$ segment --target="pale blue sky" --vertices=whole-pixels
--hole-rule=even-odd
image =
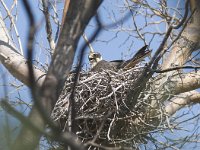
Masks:
[[[104,59],[109,60],[124,59],[128,59],[140,48],[145,44],[134,37],[135,33],[131,16],[125,23],[124,21],[121,31],[116,32],[120,27],[115,27],[111,29],[107,29],[102,32],[96,39],[92,44],[95,50],[101,53]],[[30,1],[32,10],[34,13],[37,25],[40,27],[36,37],[35,52],[36,59],[44,63],[49,62],[50,58],[47,51],[44,49],[49,47],[48,46],[44,24],[45,23],[43,14],[38,8],[38,1]],[[124,11],[122,3],[120,0],[116,0],[117,2],[110,0],[108,0],[103,3],[101,7],[98,11],[102,16],[103,23],[107,24],[112,23],[113,19],[120,20],[122,16],[128,12],[122,12]],[[9,84],[11,82],[15,85],[21,85],[21,83],[16,80],[11,76],[10,77],[6,72],[5,76],[7,79],[7,84],[10,86],[7,86],[8,95],[10,100],[15,101],[20,98],[26,102],[30,102],[30,97],[29,90],[25,87],[17,89]],[[22,43],[24,50],[26,49],[27,36],[28,26],[28,20],[24,9],[21,2],[19,0],[18,5],[17,14],[18,18],[16,23]],[[165,30],[165,26],[163,23],[162,25],[156,26],[147,27],[142,30],[141,33],[147,30],[151,32],[159,30],[161,31]],[[151,44],[150,49],[156,50],[161,42],[162,38],[156,35],[155,38]],[[90,36],[95,27],[95,23],[92,19],[85,31],[88,36]],[[136,20],[137,26],[140,27],[144,25],[146,19],[137,16]],[[2,77],[0,80],[0,98],[5,97],[4,88],[2,85]],[[145,39],[147,43],[151,40],[152,36],[146,34]],[[62,5],[58,3],[59,7],[59,11],[58,12],[61,16],[62,12]],[[12,0],[5,1],[10,9]],[[5,71],[1,65],[0,72],[0,76],[3,77],[3,70]],[[175,0],[169,0],[170,5],[174,6]],[[147,21],[156,21],[160,18],[151,18]],[[26,113],[27,115],[27,111],[23,108],[19,107],[17,108]],[[81,39],[78,48],[80,48],[80,45],[83,44],[83,39]],[[87,59],[87,55],[88,51],[85,55],[85,62],[88,63]],[[152,0],[148,2],[152,5],[156,5]],[[56,29],[54,26],[54,32],[55,34]],[[0,113],[0,119],[2,115],[4,114]],[[0,9],[3,10],[2,6],[0,6]],[[125,27],[126,28],[130,29],[125,31]],[[1,14],[5,17],[5,13]],[[9,22],[6,20],[7,26]],[[180,4],[183,5],[183,3]]]

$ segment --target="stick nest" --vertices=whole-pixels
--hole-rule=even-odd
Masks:
[[[147,127],[149,131],[149,126],[145,123],[144,114],[142,108],[145,108],[146,102],[137,102],[137,105],[130,105],[127,95],[130,91],[132,92],[137,89],[134,84],[143,70],[143,67],[136,67],[126,71],[121,70],[117,72],[110,70],[103,70],[100,72],[81,72],[76,87],[74,96],[76,116],[75,115],[76,133],[81,140],[85,143],[89,145],[100,144],[98,145],[113,146],[122,145],[127,146],[131,146],[135,143],[140,143],[145,141],[145,136],[142,136],[144,132],[146,136]],[[75,74],[70,74],[65,83],[65,85],[61,95],[55,106],[51,116],[54,120],[59,122],[63,130],[69,130],[69,126],[70,122],[68,118],[69,118],[70,99],[74,82]],[[144,119],[142,122],[139,118]]]

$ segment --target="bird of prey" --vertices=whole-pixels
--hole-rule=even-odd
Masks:
[[[126,61],[122,60],[118,60],[108,61],[103,60],[100,54],[101,53],[99,53],[92,51],[90,53],[88,58],[89,58],[90,63],[91,67],[91,71],[97,71],[97,72],[102,70],[103,69],[107,69],[115,71],[117,71],[121,69],[123,70],[127,70],[135,67],[135,65],[142,61],[145,57],[150,56],[151,52],[151,51],[147,49],[148,45],[146,45],[140,49],[132,58]]]
[[[102,57],[100,53],[96,52],[94,52],[94,50],[87,37],[84,32],[83,35],[82,35],[85,41],[90,49],[90,51],[89,56],[88,56],[91,68],[91,71],[100,71],[102,69],[116,70],[118,67],[118,65],[121,65],[123,61],[124,60],[118,60],[109,62],[102,59]]]
[[[103,69],[105,70],[106,69],[110,70],[117,71],[117,69],[121,66],[124,61],[122,60],[109,61],[103,60],[100,53],[96,52],[90,52],[89,57],[90,64],[91,68],[91,71],[97,71],[97,72],[102,70]]]

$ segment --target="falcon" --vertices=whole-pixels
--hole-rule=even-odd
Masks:
[[[140,49],[132,58],[126,61],[122,60],[117,60],[109,61],[103,60],[101,54],[93,51],[90,52],[88,59],[89,58],[90,63],[91,67],[91,71],[98,71],[96,72],[107,69],[115,71],[117,71],[121,69],[124,70],[128,70],[135,67],[135,65],[144,60],[145,57],[150,56],[151,52],[151,51],[147,49],[148,45],[146,45]]]

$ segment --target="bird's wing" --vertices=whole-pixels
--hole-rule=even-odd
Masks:
[[[121,65],[126,61],[123,60],[113,60],[109,62],[110,64],[110,65],[114,66],[116,70],[120,69]]]
[[[110,62],[103,60],[99,61],[92,69],[91,67],[91,71],[96,72],[100,72],[100,71],[108,69],[109,70],[114,70],[115,69],[114,66],[111,65]]]
[[[132,58],[122,64],[121,68],[124,69],[128,69],[132,68],[138,63],[142,61],[145,57],[150,56],[151,52],[151,51],[147,49],[148,45],[146,45],[139,50],[138,51]]]

